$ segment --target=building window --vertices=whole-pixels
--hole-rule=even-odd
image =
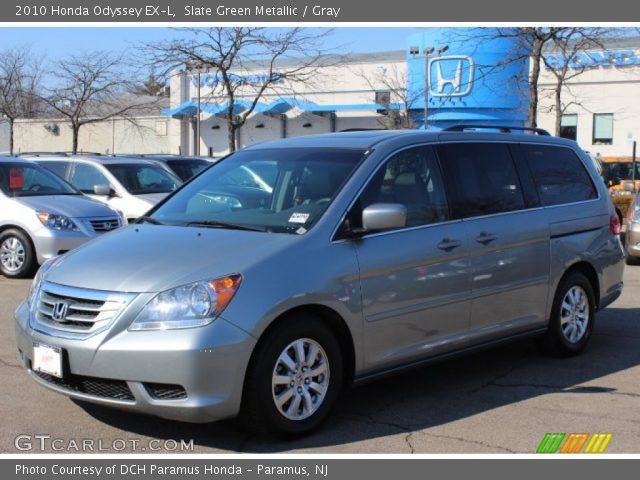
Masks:
[[[593,121],[593,138],[592,143],[595,145],[611,145],[613,138],[613,114],[607,113],[605,114],[594,114]]]
[[[577,137],[577,114],[564,114],[561,116],[560,129],[560,137],[576,141]]]
[[[391,93],[392,92],[384,90],[386,91],[375,91],[375,103],[382,106],[386,106],[390,104],[391,102]]]

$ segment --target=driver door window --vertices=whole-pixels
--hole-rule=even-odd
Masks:
[[[363,209],[370,205],[377,203],[393,203],[405,205],[407,211],[407,227],[412,227],[431,224],[445,221],[449,219],[449,212],[439,165],[431,147],[416,147],[399,152],[387,161],[386,165],[376,173],[360,197],[359,206]]]
[[[70,182],[77,188],[84,193],[93,193],[95,185],[110,185],[109,180],[98,169],[91,165],[82,163],[77,163]]]

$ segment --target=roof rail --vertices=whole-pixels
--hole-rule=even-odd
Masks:
[[[462,132],[466,130],[475,129],[487,129],[500,130],[501,133],[512,133],[512,130],[527,131],[533,132],[539,135],[550,136],[550,133],[546,130],[541,128],[533,127],[510,126],[496,125],[488,125],[466,124],[458,124],[446,128],[441,131],[448,132]]]

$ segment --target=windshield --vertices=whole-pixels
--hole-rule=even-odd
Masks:
[[[276,232],[303,233],[320,217],[364,155],[364,150],[359,149],[319,148],[290,148],[240,151],[213,166],[192,181],[168,201],[153,212],[152,217],[160,222],[178,225],[202,225],[238,227],[247,227]]]
[[[205,160],[180,160],[177,159],[173,160],[167,160],[166,163],[171,169],[182,181],[186,181],[204,170],[204,169],[211,164]]]
[[[12,197],[40,196],[51,195],[80,195],[79,191],[54,174],[36,164],[14,163],[0,163],[0,188],[5,195]]]
[[[605,182],[614,181],[617,177],[621,180],[631,180],[633,177],[633,170],[631,162],[612,162],[612,163],[603,163]],[[640,163],[635,163],[635,178],[640,180]]]
[[[167,193],[177,189],[183,181],[160,166],[145,164],[127,163],[129,164],[106,164],[105,167],[111,172],[127,191],[134,195],[158,193]]]

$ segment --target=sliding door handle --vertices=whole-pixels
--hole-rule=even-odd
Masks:
[[[498,239],[497,235],[490,234],[486,232],[482,232],[477,238],[476,236],[476,241],[481,244],[486,245]]]
[[[449,251],[456,248],[460,247],[462,244],[460,241],[451,239],[447,237],[442,240],[437,246],[440,249],[445,251]]]

